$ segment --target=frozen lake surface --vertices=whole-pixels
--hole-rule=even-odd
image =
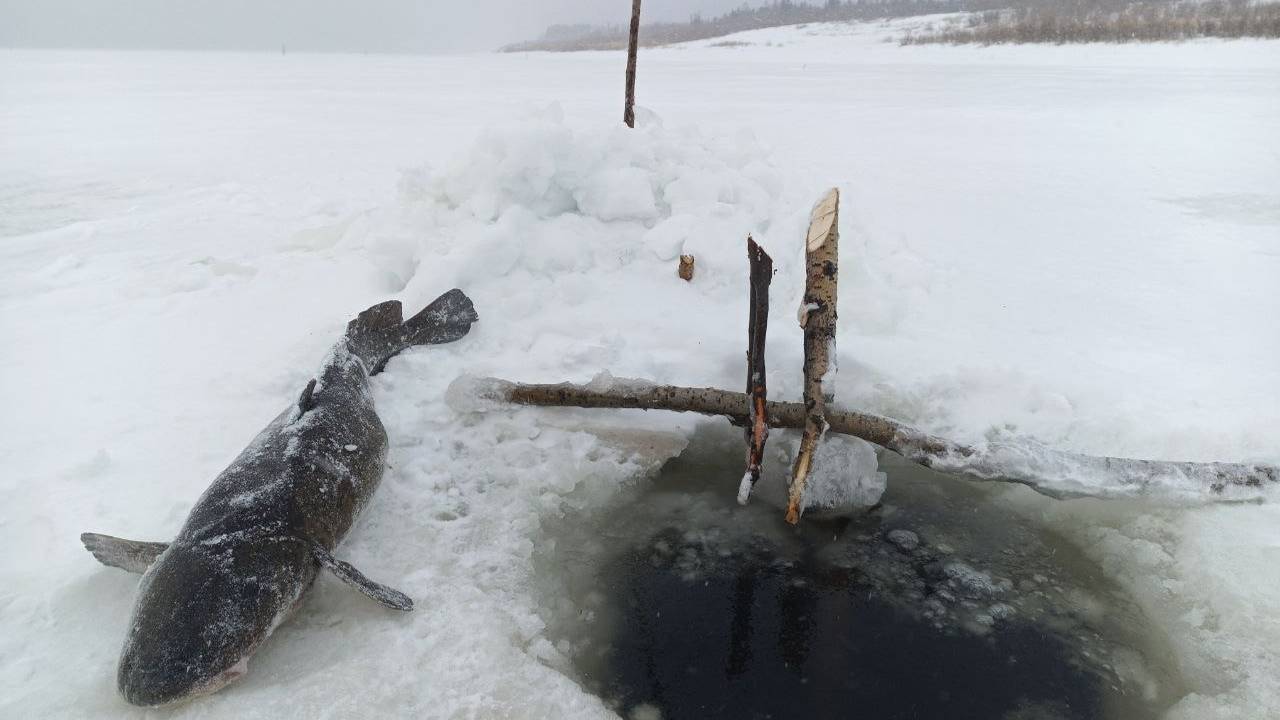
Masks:
[[[827,186],[842,189],[839,400],[971,443],[1021,433],[1071,451],[1169,459],[1279,462],[1280,317],[1280,42],[1204,42],[1113,47],[902,47],[882,41],[893,26],[784,28],[741,35],[742,47],[685,46],[645,52],[639,67],[640,129],[620,128],[620,53],[415,57],[0,51],[0,541],[0,716],[140,716],[114,693],[114,671],[137,579],[95,564],[76,539],[85,530],[166,541],[212,478],[303,386],[351,315],[390,296],[413,308],[455,285],[473,297],[482,320],[463,342],[408,352],[376,379],[375,396],[393,443],[385,483],[339,554],[417,600],[418,612],[396,617],[324,577],[231,689],[172,712],[173,717],[351,717],[400,713],[436,717],[610,717],[611,707],[580,685],[557,635],[535,554],[564,517],[612,507],[686,446],[696,419],[658,414],[522,410],[479,415],[452,410],[441,398],[462,372],[534,381],[585,380],[600,371],[690,385],[741,386],[747,295],[742,240],[751,231],[777,261],[769,353],[771,394],[799,397],[799,244],[810,205]],[[1274,501],[1222,507],[1137,500],[1052,502],[1018,487],[987,491],[983,504],[1061,538],[1123,592],[1166,639],[1177,688],[1168,716],[1194,719],[1280,716],[1280,511]],[[688,286],[674,277],[677,253],[696,253],[700,276]]]

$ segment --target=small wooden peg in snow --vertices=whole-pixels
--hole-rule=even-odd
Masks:
[[[678,276],[687,282],[692,280],[694,274],[695,258],[693,255],[686,255],[682,254],[679,259]]]

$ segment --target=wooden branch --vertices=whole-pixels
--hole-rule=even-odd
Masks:
[[[838,220],[839,192],[833,188],[814,206],[806,239],[806,288],[799,314],[800,324],[804,331],[803,397],[806,410],[805,424],[790,483],[786,520],[795,525],[799,520],[804,490],[817,446],[827,428],[825,406],[828,390],[823,387],[824,378],[834,367],[834,348],[837,314],[838,246]]]
[[[628,52],[625,81],[624,122],[629,128],[634,128],[635,80],[638,46],[638,38],[640,19],[641,0],[633,0],[630,26]]]
[[[744,432],[747,446],[746,472],[740,484],[737,499],[739,503],[745,505],[755,484],[759,480],[764,451],[769,431],[767,404],[765,349],[769,302],[769,292],[773,271],[772,258],[748,235],[747,249],[750,271],[749,284],[750,288],[746,387],[749,398],[750,421]]]
[[[1160,496],[1170,499],[1207,499],[1237,501],[1260,498],[1280,483],[1280,467],[1264,464],[1159,461],[1095,456],[1055,450],[1031,440],[1017,439],[976,448],[928,434],[888,418],[828,406],[826,416],[828,431],[857,437],[897,453],[912,462],[970,479],[1018,483],[1052,498]],[[519,384],[493,378],[481,379],[463,376],[449,390],[450,397],[465,396],[482,402],[468,408],[479,411],[495,409],[494,403],[550,407],[625,408],[697,413],[724,416],[737,425],[746,426],[751,422],[749,395],[720,389],[656,385],[642,381],[615,380],[590,385],[560,384]],[[766,412],[773,428],[804,429],[807,413],[802,403],[767,401]]]

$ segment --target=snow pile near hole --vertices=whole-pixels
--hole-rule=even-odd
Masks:
[[[474,292],[503,278],[527,278],[540,285],[552,277],[571,281],[528,310],[559,310],[563,299],[570,305],[607,300],[593,293],[613,292],[610,310],[625,311],[627,301],[656,302],[689,291],[727,299],[740,285],[746,235],[767,234],[781,210],[782,175],[770,162],[770,153],[747,131],[731,136],[667,130],[653,113],[640,112],[636,131],[621,126],[589,131],[566,125],[560,106],[552,105],[515,121],[483,130],[476,144],[439,173],[424,169],[407,173],[401,183],[403,209],[375,214],[370,223],[343,239],[348,246],[365,247],[390,278],[412,280],[411,290],[439,281],[442,275]],[[623,293],[640,287],[599,285],[588,288],[580,284],[634,266],[652,268],[665,281],[644,286],[654,296],[646,299]],[[695,254],[701,282],[682,288],[675,283],[675,259],[681,254]],[[506,292],[521,290],[506,281]]]

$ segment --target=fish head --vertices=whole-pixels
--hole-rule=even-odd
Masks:
[[[297,603],[316,570],[303,545],[277,543],[266,547],[170,546],[145,573],[119,664],[117,680],[120,693],[131,704],[142,706],[168,705],[215,692],[245,674],[249,657]]]

